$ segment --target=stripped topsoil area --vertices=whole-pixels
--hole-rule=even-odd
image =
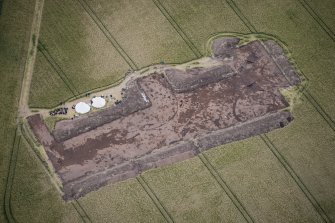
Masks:
[[[182,70],[172,66],[167,66],[164,73],[155,73],[130,81],[124,93],[125,97],[121,104],[71,120],[66,120],[58,122],[53,132],[49,132],[40,115],[28,116],[28,121],[36,136],[43,145],[56,172],[62,180],[65,199],[77,198],[108,183],[123,180],[135,176],[145,170],[193,157],[200,152],[215,146],[266,132],[276,128],[283,127],[293,119],[290,113],[281,110],[289,106],[279,90],[298,84],[300,80],[289,63],[281,48],[273,41],[254,41],[242,46],[238,46],[239,38],[221,38],[215,40],[212,45],[213,56],[209,60],[215,61],[215,66],[200,66]]]

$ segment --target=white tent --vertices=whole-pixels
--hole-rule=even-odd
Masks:
[[[94,97],[92,100],[92,106],[96,108],[101,108],[105,106],[106,102],[106,100],[104,98],[100,97]]]
[[[82,102],[78,102],[80,103],[76,104],[75,109],[76,112],[80,114],[84,114],[90,111],[90,106],[86,103]]]

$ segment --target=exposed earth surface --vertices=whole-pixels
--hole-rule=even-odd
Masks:
[[[215,62],[213,66],[196,66],[185,69],[170,66],[161,73],[154,73],[129,81],[126,86],[122,103],[72,120],[65,120],[57,122],[54,131],[49,131],[40,114],[27,117],[29,124],[37,138],[43,146],[56,172],[62,181],[65,200],[77,198],[108,183],[120,181],[137,175],[146,170],[190,158],[207,149],[226,143],[242,139],[270,131],[276,128],[283,127],[294,119],[288,110],[289,104],[279,91],[298,84],[300,80],[281,48],[277,43],[271,40],[261,41],[257,40],[239,46],[239,38],[220,38],[213,41],[211,60]]]

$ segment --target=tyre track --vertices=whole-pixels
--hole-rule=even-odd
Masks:
[[[59,192],[61,194],[62,192],[57,183],[53,180],[54,176],[53,177],[51,173],[47,166],[48,165],[46,161],[39,155],[37,150],[35,149],[34,148],[34,144],[33,139],[30,138],[29,133],[24,130],[23,124],[20,124],[21,128],[21,134],[28,144],[28,146],[31,150],[37,159],[41,164],[43,166],[43,170],[44,170],[55,187]],[[79,201],[75,200],[76,203],[78,202],[78,204],[75,204],[72,201],[71,203],[75,210],[78,214],[84,223],[89,222],[91,223],[92,222],[89,216],[79,203]]]
[[[69,78],[67,76],[63,70],[60,66],[51,55],[44,45],[40,40],[38,43],[38,49],[54,70],[62,80],[67,87],[75,97],[80,94],[80,93]]]
[[[176,31],[179,35],[185,42],[197,58],[203,57],[200,51],[197,48],[186,34],[178,24],[176,21],[170,14],[164,6],[159,0],[153,0],[153,2],[162,14],[168,21],[171,25]]]
[[[319,114],[325,121],[334,132],[335,132],[335,124],[334,120],[331,119],[329,114],[322,108],[320,104],[312,95],[306,88],[303,93],[305,96],[307,100],[315,109]],[[239,17],[249,30],[249,31],[253,33],[257,33],[258,31],[257,30],[248,19],[241,11],[233,0],[225,0],[238,17]],[[274,62],[278,68],[282,73],[289,83],[291,83],[287,77],[285,73],[270,53],[266,46],[262,43],[262,45]]]
[[[96,14],[94,11],[85,0],[77,0],[79,3],[84,9],[95,23],[102,32],[111,43],[120,55],[130,67],[134,70],[138,70],[139,68],[133,60],[125,51],[114,37],[110,31],[108,30],[106,26],[102,21]]]
[[[21,89],[19,101],[19,109],[20,115],[24,117],[29,114],[30,110],[28,105],[30,89],[35,61],[37,50],[37,41],[38,41],[41,22],[44,3],[44,0],[36,0],[32,23],[31,28],[29,35],[29,40],[26,55],[22,79],[21,84]]]
[[[85,210],[77,199],[75,200],[73,201],[75,202],[71,202],[71,203],[77,212],[80,216],[83,222],[88,223],[86,222],[91,223],[92,223],[92,220],[91,219]]]
[[[14,138],[11,155],[10,158],[10,163],[8,169],[8,173],[6,181],[6,186],[4,196],[4,210],[5,216],[8,222],[11,223],[15,223],[16,221],[11,208],[11,192],[15,174],[15,170],[17,161],[18,153],[20,146],[21,137],[18,133],[18,128],[16,128]]]
[[[335,42],[335,34],[332,30],[322,19],[315,11],[306,0],[298,0],[299,2],[310,15],[320,27],[323,31],[324,30],[327,35]]]
[[[320,205],[312,194],[308,189],[300,178],[284,157],[279,151],[273,143],[267,136],[266,134],[263,134],[259,136],[273,154],[278,160],[290,175],[307,198],[313,206],[317,212],[322,217],[323,221],[327,223],[331,223],[332,222],[324,210]]]
[[[38,38],[42,15],[44,0],[36,0],[35,5],[31,27],[29,31],[29,35],[27,39],[27,45],[26,49],[22,52],[27,54],[21,58],[24,63],[23,65],[19,65],[19,70],[23,73],[21,81],[21,86],[20,95],[18,103],[19,115],[24,116],[29,109],[28,106],[29,93],[35,59],[36,53],[36,42]],[[14,135],[13,140],[13,144],[9,160],[8,173],[6,180],[3,203],[4,205],[4,214],[7,221],[11,223],[16,221],[11,208],[11,197],[12,187],[14,180],[16,164],[21,141],[21,136],[19,133],[20,129],[16,126]],[[16,125],[19,125],[19,116],[17,116],[16,121]]]
[[[230,199],[238,210],[242,215],[246,221],[247,222],[249,223],[254,222],[254,221],[243,205],[239,200],[235,194],[229,187],[226,183],[221,176],[210,162],[207,157],[204,153],[202,153],[198,155],[199,158],[206,168],[208,170],[215,180],[220,186]]]
[[[303,192],[307,198],[312,204],[315,209],[325,222],[332,222],[328,216],[314,197],[309,191],[302,181],[295,172],[285,159],[279,152],[275,146],[265,134],[260,136],[263,141],[282,164],[286,170],[292,177]],[[303,93],[308,101],[315,109],[332,129],[334,131],[333,127],[334,123],[331,119],[329,120],[330,116],[323,109],[319,104],[306,89]],[[225,0],[229,5],[235,13],[240,19],[244,18],[243,22],[251,32],[256,33],[257,31],[252,24],[247,18],[241,11],[233,0]],[[269,52],[266,47],[262,44],[265,49],[269,54],[286,79],[288,79],[283,71]],[[241,13],[239,15],[236,13]]]
[[[155,205],[166,221],[170,223],[174,223],[174,221],[170,214],[169,214],[164,206],[152,189],[141,175],[140,175],[137,177],[136,178],[138,182],[142,187],[147,194]]]

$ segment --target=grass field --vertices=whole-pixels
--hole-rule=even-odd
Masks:
[[[52,107],[77,94],[99,87],[111,84],[122,77],[129,68],[135,69],[163,61],[167,63],[180,63],[205,54],[206,42],[211,35],[222,32],[237,33],[259,32],[273,35],[286,44],[298,66],[309,79],[308,90],[331,117],[327,123],[304,95],[295,105],[293,109],[295,120],[286,127],[262,136],[222,146],[206,152],[205,155],[172,165],[146,172],[141,177],[106,186],[76,201],[65,203],[40,161],[18,133],[15,138],[19,89],[22,78],[35,1],[4,0],[0,18],[0,41],[1,108],[0,173],[0,192],[3,199],[0,209],[0,222],[10,221],[12,215],[16,222],[240,222],[246,222],[245,213],[255,222],[328,222],[320,218],[320,210],[315,207],[315,201],[331,220],[335,222],[335,131],[330,127],[335,119],[335,79],[333,65],[335,58],[335,43],[332,37],[335,25],[335,2],[331,0],[291,0],[275,1],[229,0],[225,1],[211,0],[207,1],[145,0],[136,1],[78,0],[74,1],[58,0],[45,0],[39,43],[29,101],[29,107]],[[279,159],[272,152],[271,145],[282,155]],[[265,136],[270,140],[270,146],[263,141]],[[307,3],[312,10],[304,8]],[[232,10],[231,5],[241,10]]]

